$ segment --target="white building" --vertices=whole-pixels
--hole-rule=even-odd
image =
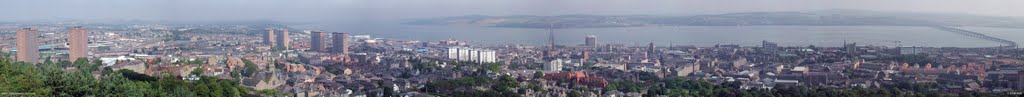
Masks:
[[[479,53],[479,62],[484,63],[492,63],[497,62],[496,52],[491,50],[481,50]]]
[[[451,59],[458,59],[458,52],[459,48],[455,47],[451,47],[453,48],[448,48],[447,53],[448,58]]]
[[[470,50],[472,49],[468,48],[462,48],[458,49],[458,58],[456,58],[460,61],[468,61],[470,60],[469,56],[470,58]]]
[[[561,59],[558,59],[551,61],[545,64],[544,69],[544,71],[552,72],[556,72],[561,71],[563,67],[562,65],[563,61]]]
[[[496,51],[490,50],[480,49],[476,49],[464,47],[451,47],[453,48],[448,48],[448,50],[447,54],[449,59],[452,59],[460,61],[466,61],[480,63],[492,63],[497,62]]]
[[[353,39],[360,40],[366,40],[371,39],[373,38],[369,35],[356,35],[352,36]]]
[[[469,53],[469,61],[476,62],[478,62],[478,64],[480,59],[479,50],[472,49],[474,50],[470,50]]]
[[[909,54],[919,54],[924,53],[926,52],[923,47],[899,47],[899,53],[904,55]]]

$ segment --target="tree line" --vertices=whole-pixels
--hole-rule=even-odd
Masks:
[[[215,77],[205,76],[200,76],[200,80],[184,80],[179,76],[171,76],[166,72],[153,76],[142,74],[129,70],[112,70],[108,67],[103,69],[98,69],[102,64],[98,60],[91,62],[84,58],[74,62],[64,61],[52,62],[48,60],[44,62],[36,64],[32,64],[23,62],[14,62],[9,57],[0,58],[0,96],[26,96],[47,97],[60,96],[65,97],[72,96],[76,97],[99,96],[115,96],[148,97],[156,96],[167,97],[233,97],[246,96],[251,94],[253,90],[240,85],[238,79],[219,79]]]

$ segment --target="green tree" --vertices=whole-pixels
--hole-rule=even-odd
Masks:
[[[113,69],[112,68],[108,66],[109,67],[104,67],[101,72],[102,75],[108,75],[112,73],[113,73]]]
[[[249,89],[239,85],[238,80],[231,80],[217,79],[216,77],[202,76],[200,81],[189,82],[174,78],[157,78],[127,70],[112,71],[106,68],[102,71],[110,74],[100,75],[94,75],[91,72],[100,64],[90,64],[83,59],[74,63],[65,61],[57,62],[52,62],[35,65],[24,63],[12,63],[9,58],[0,58],[0,93],[25,93],[23,94],[0,94],[0,96],[40,96],[44,97],[57,96],[67,96],[80,97],[101,96],[105,97],[110,96],[149,97],[153,96],[176,97],[214,96],[221,97],[238,97],[248,93]],[[79,68],[81,70],[65,72],[63,67],[72,67]]]
[[[542,78],[544,75],[544,73],[540,71],[536,71],[533,75],[533,78]]]
[[[488,69],[486,70],[489,70],[495,72],[501,72],[502,70],[502,66],[501,64],[493,63],[487,63],[483,65]]]
[[[232,77],[239,78],[241,77],[241,74],[237,71],[234,71],[230,72],[230,74]]]
[[[198,67],[194,69],[190,72],[190,74],[195,75],[201,75],[203,74],[205,69],[202,68],[202,67]]]
[[[35,69],[29,64],[20,62],[18,63],[10,63],[11,60],[5,57],[0,60],[0,93],[27,93],[19,96],[46,96],[52,91],[48,87],[44,87],[43,75]]]
[[[254,63],[247,59],[243,58],[241,58],[241,59],[245,65],[245,70],[242,71],[242,75],[247,76],[245,77],[250,77],[254,75],[258,70],[257,66]]]

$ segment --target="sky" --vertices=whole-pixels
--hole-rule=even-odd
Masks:
[[[614,15],[686,15],[748,12],[810,11],[832,9],[849,9],[902,12],[951,13],[997,16],[1024,17],[1024,0],[6,0],[0,2],[0,21],[51,20],[86,20],[109,19],[142,20],[189,20],[196,21],[219,20],[269,20],[291,22],[311,22],[361,20],[386,20],[471,15],[556,15],[579,14]]]

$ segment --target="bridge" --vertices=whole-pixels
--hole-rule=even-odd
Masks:
[[[977,38],[985,40],[1000,43],[1005,45],[1003,45],[995,47],[988,47],[991,48],[1016,48],[1018,43],[1004,39],[994,37],[983,34],[976,32],[961,29],[949,27],[941,26],[931,26],[931,27],[936,29],[955,33],[966,36],[971,37]]]

